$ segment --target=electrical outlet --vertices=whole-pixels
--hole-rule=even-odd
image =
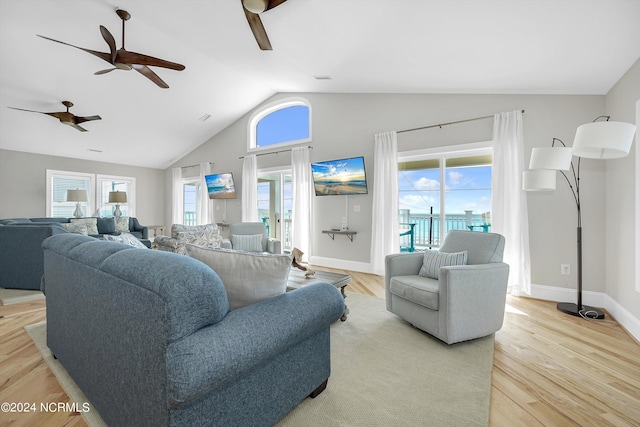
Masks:
[[[560,273],[563,275],[570,275],[571,273],[570,269],[570,265],[568,264],[561,264],[561,269]]]

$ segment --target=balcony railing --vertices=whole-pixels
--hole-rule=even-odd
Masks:
[[[401,210],[399,216],[401,239],[401,251],[412,251],[431,248],[437,248],[441,245],[443,237],[440,233],[440,224],[441,218],[440,214],[432,214],[412,213],[408,210]],[[475,214],[468,212],[461,214],[446,214],[444,218],[444,235],[451,230],[467,230],[488,231],[490,227],[490,216],[488,213],[480,214]]]

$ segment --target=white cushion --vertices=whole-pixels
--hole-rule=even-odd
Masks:
[[[71,222],[69,223],[61,223],[61,224],[68,232],[85,235],[88,235],[88,232],[86,224],[81,222]]]
[[[205,263],[219,275],[226,289],[231,311],[238,308],[285,293],[287,285],[287,281],[292,259],[287,255],[258,254],[229,250],[208,248],[187,244],[186,249],[188,255]]]
[[[118,242],[122,243],[127,244],[136,248],[149,249],[137,238],[129,233],[122,233],[119,235],[104,235],[103,238],[105,240]]]
[[[115,231],[118,233],[129,232],[129,217],[127,216],[122,216],[118,217],[114,217],[115,223]]]
[[[467,251],[452,253],[446,253],[429,250],[427,249],[424,254],[423,263],[419,273],[420,276],[428,277],[434,279],[439,279],[439,271],[440,267],[456,265],[467,265]]]
[[[97,218],[81,218],[79,219],[70,219],[71,223],[83,224],[86,225],[87,229],[87,234],[90,235],[98,235],[97,222]]]
[[[262,244],[263,234],[247,235],[240,235],[232,234],[231,237],[232,248],[235,250],[253,252],[262,252],[263,250]]]

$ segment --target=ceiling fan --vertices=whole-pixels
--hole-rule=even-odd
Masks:
[[[84,117],[76,116],[69,112],[69,108],[73,106],[73,103],[69,101],[62,101],[62,104],[66,107],[66,111],[60,112],[43,112],[12,107],[7,107],[9,108],[22,111],[32,112],[44,114],[57,118],[62,123],[71,126],[80,131],[85,132],[88,130],[78,125],[87,121],[100,120],[102,118],[98,115]]]
[[[261,50],[273,50],[259,15],[259,14],[265,12],[274,8],[285,2],[287,0],[241,0],[247,20],[255,38]]]
[[[122,47],[116,50],[116,45],[114,37],[104,26],[100,25],[100,31],[110,50],[109,54],[76,46],[47,37],[38,34],[38,36],[48,40],[67,45],[82,50],[106,61],[115,67],[99,71],[93,74],[99,75],[107,73],[117,69],[122,70],[129,70],[134,69],[152,81],[161,88],[170,88],[158,75],[149,68],[149,66],[156,66],[180,71],[185,69],[184,65],[168,61],[142,54],[125,50],[125,22],[131,18],[131,15],[126,11],[119,9],[115,11],[122,20]]]

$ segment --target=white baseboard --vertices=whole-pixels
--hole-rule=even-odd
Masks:
[[[640,342],[640,319],[636,318],[616,301],[605,293],[589,291],[583,291],[583,304],[606,309],[616,321],[631,335]],[[538,299],[560,302],[577,302],[577,294],[575,289],[543,285],[538,285],[532,284],[530,297]]]
[[[332,268],[348,270],[367,273],[371,273],[372,271],[371,264],[369,263],[338,259],[330,258],[326,257],[312,256],[310,264],[312,265]]]

